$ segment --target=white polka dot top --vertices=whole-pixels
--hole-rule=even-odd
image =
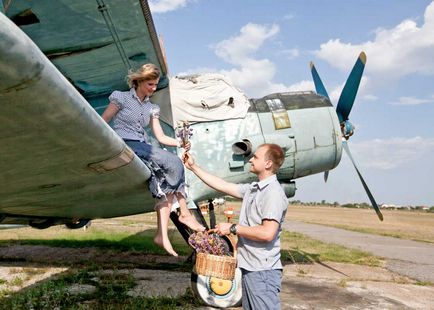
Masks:
[[[113,128],[120,137],[124,139],[143,141],[150,142],[144,128],[149,125],[150,117],[159,118],[160,114],[160,107],[157,105],[150,102],[149,97],[146,97],[142,102],[138,97],[134,88],[132,88],[128,91],[114,91],[109,97],[109,101],[117,106],[120,109],[113,119]]]

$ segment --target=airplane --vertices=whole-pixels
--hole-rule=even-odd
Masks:
[[[108,104],[108,95],[114,90],[126,90],[125,77],[129,69],[149,62],[157,65],[162,73],[158,88],[151,101],[160,105],[162,126],[167,135],[175,136],[180,125],[188,121],[193,131],[191,153],[203,168],[231,182],[251,182],[256,176],[249,172],[249,160],[257,147],[264,143],[278,143],[285,151],[285,161],[278,175],[287,196],[294,197],[296,190],[295,179],[323,172],[325,179],[340,162],[343,148],[348,154],[380,220],[382,215],[349,150],[348,140],[354,132],[354,126],[348,121],[366,62],[366,55],[361,52],[350,74],[335,109],[313,63],[311,69],[316,91],[274,93],[261,98],[249,99],[224,76],[203,74],[180,77],[170,77],[164,51],[156,32],[148,2],[135,0],[57,1],[42,0],[0,1],[0,180],[0,223],[11,225],[22,224],[41,229],[63,224],[72,229],[83,227],[93,219],[118,217],[154,211],[154,201],[146,186],[151,172],[102,119],[100,115]],[[210,306],[229,307],[239,304],[241,299],[241,276],[238,269],[234,280],[221,280],[192,273],[192,288],[202,301]],[[187,171],[189,205],[198,217],[206,224],[197,207],[200,202],[220,196]],[[171,217],[183,237],[188,238],[190,232],[177,221],[176,215]],[[173,148],[167,148],[173,152],[181,152]]]

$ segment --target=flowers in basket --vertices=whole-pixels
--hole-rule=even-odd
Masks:
[[[231,256],[232,254],[227,243],[224,238],[219,235],[215,233],[200,232],[196,232],[191,234],[188,240],[189,244],[195,249],[197,253],[202,253],[215,255],[220,256]]]

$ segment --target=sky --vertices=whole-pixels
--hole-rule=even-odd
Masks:
[[[149,1],[157,33],[162,37],[171,76],[189,73],[214,72],[225,74],[250,98],[257,98],[276,92],[314,90],[308,62],[313,61],[329,94],[332,103],[336,106],[341,90],[361,50],[367,54],[367,62],[359,91],[349,118],[356,130],[349,143],[354,158],[377,202],[401,205],[434,205],[434,1],[426,0],[345,0],[268,0],[154,0]],[[326,184],[321,173],[296,180],[297,190],[294,199],[305,201],[352,202],[369,202],[368,198],[348,157],[344,153],[338,167],[331,171]]]

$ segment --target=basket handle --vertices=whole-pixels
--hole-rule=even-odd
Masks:
[[[231,243],[232,245],[233,251],[233,255],[236,259],[237,255],[237,243],[238,239],[237,236],[230,234],[228,235],[227,236],[227,237]]]

